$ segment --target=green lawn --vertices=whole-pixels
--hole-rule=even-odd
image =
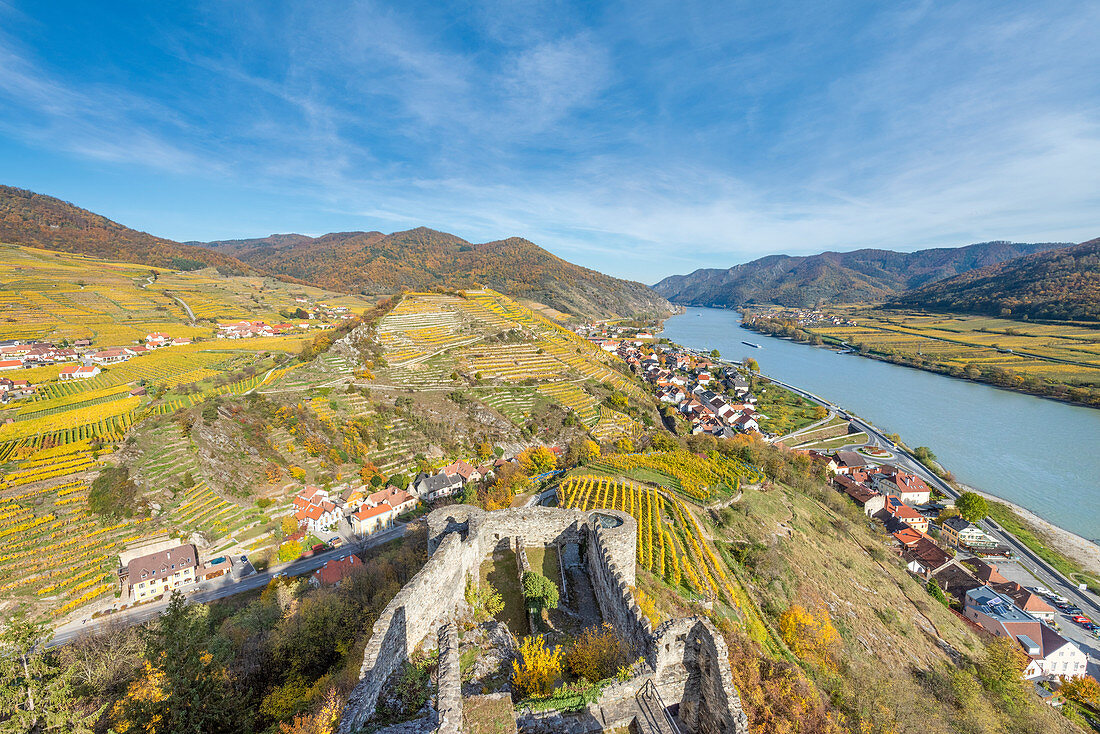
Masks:
[[[488,581],[502,596],[505,608],[495,617],[499,621],[503,621],[518,638],[529,634],[525,605],[517,569],[515,552],[509,549],[502,552],[496,552],[492,559],[484,561],[480,568],[480,577],[481,583]]]

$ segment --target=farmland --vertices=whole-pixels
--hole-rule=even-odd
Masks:
[[[454,389],[459,375],[473,384],[470,394],[520,427],[547,402],[552,402],[573,413],[581,424],[600,440],[637,436],[644,428],[635,418],[601,405],[593,385],[622,392],[640,403],[648,404],[648,394],[637,381],[611,366],[615,359],[555,322],[492,290],[478,290],[456,295],[433,293],[410,293],[376,326],[377,337],[385,351],[386,366],[375,375],[379,385],[416,391]]]
[[[843,343],[869,355],[948,374],[992,383],[1003,387],[1092,404],[1100,404],[1100,331],[1087,325],[1038,323],[998,318],[920,313],[870,308],[859,308],[837,313],[856,322],[856,326],[810,325],[804,329],[831,343]]]

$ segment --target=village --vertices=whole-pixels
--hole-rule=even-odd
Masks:
[[[18,370],[64,364],[55,377],[59,382],[94,379],[111,365],[117,365],[161,349],[191,345],[195,340],[162,332],[151,332],[135,343],[121,346],[96,346],[91,339],[82,339],[56,344],[47,342],[8,340],[0,342],[0,372],[12,374],[0,376],[0,403],[33,396],[37,386],[29,380],[14,378]],[[217,325],[213,335],[219,339],[240,339],[287,336],[311,329],[330,329],[334,325],[326,321],[268,324],[263,321],[242,321]],[[348,317],[345,309],[343,309],[343,317]]]

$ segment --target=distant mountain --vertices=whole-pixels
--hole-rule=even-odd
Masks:
[[[1090,321],[1100,321],[1100,238],[1076,245],[1025,256],[975,270],[913,290],[894,299],[887,306],[955,312],[1010,316],[1016,318]]]
[[[0,242],[89,255],[102,258],[182,270],[192,270],[216,265],[227,272],[243,273],[253,270],[232,256],[161,238],[128,228],[111,220],[56,198],[13,187],[0,185]]]
[[[675,304],[734,307],[749,304],[771,304],[794,307],[805,307],[826,303],[882,302],[910,289],[1024,255],[1065,247],[1067,243],[1024,244],[1003,242],[988,242],[957,248],[938,248],[907,253],[874,249],[866,249],[843,253],[829,252],[803,257],[772,255],[726,269],[700,269],[688,275],[669,276],[652,287]]]
[[[614,278],[563,260],[525,239],[513,238],[475,245],[457,236],[421,227],[388,235],[378,232],[354,232],[332,233],[316,238],[295,234],[281,234],[259,239],[210,242],[204,246],[237,258],[265,272],[280,273],[335,290],[363,293],[388,293],[404,288],[423,291],[437,285],[464,289],[482,284],[516,298],[534,300],[564,312],[587,316],[628,316],[642,313],[669,312],[669,302],[643,284]]]

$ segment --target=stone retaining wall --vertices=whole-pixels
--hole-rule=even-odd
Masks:
[[[440,628],[438,636],[439,650],[438,671],[437,708],[440,718],[437,734],[459,734],[463,723],[459,641],[453,622],[448,621]]]

